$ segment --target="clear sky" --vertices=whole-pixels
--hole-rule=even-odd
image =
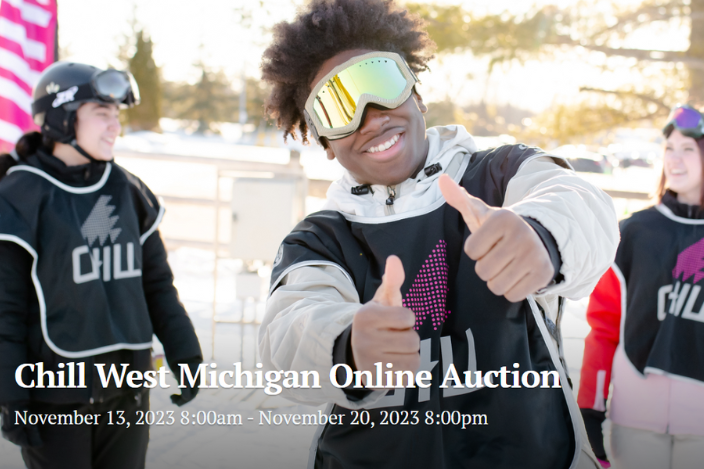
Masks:
[[[262,51],[270,38],[261,34],[260,27],[272,25],[279,21],[292,19],[301,0],[265,0],[263,9],[258,0],[126,0],[58,0],[60,45],[67,54],[64,59],[87,62],[98,66],[117,65],[116,58],[120,45],[130,31],[130,20],[134,15],[150,34],[155,44],[154,57],[166,80],[193,81],[198,77],[192,63],[200,59],[210,66],[223,69],[233,80],[233,87],[238,88],[243,67],[247,75],[256,77]],[[586,53],[570,52],[559,57],[557,63],[532,61],[522,66],[496,68],[490,79],[486,80],[486,62],[474,58],[469,54],[462,56],[447,56],[430,65],[433,73],[421,75],[426,102],[441,100],[446,93],[461,103],[477,101],[483,97],[494,102],[512,104],[537,111],[544,109],[557,98],[575,95],[579,87],[587,81],[592,85],[600,81],[607,87],[631,80],[627,70],[618,74],[606,74],[588,63]],[[687,34],[683,32],[646,31],[624,45],[629,47],[683,50],[687,48]],[[464,6],[477,12],[486,11],[498,12],[508,9],[514,12],[525,10],[533,3],[527,0],[474,0],[464,2]],[[251,28],[247,29],[241,26],[242,10],[252,12]],[[573,4],[578,0],[538,0],[542,4],[549,3],[564,7]],[[594,0],[594,7],[598,9],[608,4],[611,0]],[[637,3],[641,0],[619,0],[619,4]],[[473,80],[465,79],[471,73]]]

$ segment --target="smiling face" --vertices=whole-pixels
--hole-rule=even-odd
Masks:
[[[94,158],[98,160],[109,161],[113,159],[113,148],[115,141],[121,130],[121,125],[119,121],[119,110],[116,104],[89,102],[80,106],[76,113],[76,122],[75,126],[76,138],[78,145]]]
[[[702,156],[696,141],[692,138],[685,136],[677,130],[673,130],[667,139],[664,157],[664,172],[667,183],[667,187],[678,194],[678,201],[691,205],[700,205],[702,182]]]
[[[338,160],[360,184],[371,184],[394,185],[402,182],[418,173],[425,163],[428,151],[425,122],[422,114],[428,111],[420,96],[415,92],[402,105],[394,109],[385,109],[371,106],[367,106],[365,118],[358,129],[352,135],[339,139],[326,141],[328,158]],[[342,52],[325,61],[310,84],[311,89],[334,68],[352,58],[373,51],[364,49],[355,49]]]

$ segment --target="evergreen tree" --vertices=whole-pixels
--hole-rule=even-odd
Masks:
[[[232,89],[229,81],[223,73],[210,70],[201,63],[195,65],[200,69],[201,78],[196,84],[164,82],[163,90],[164,116],[169,118],[190,120],[198,122],[198,132],[217,131],[212,124],[216,122],[239,122],[239,106],[240,92]],[[257,127],[267,124],[267,118],[264,112],[264,103],[269,91],[268,87],[259,80],[248,77],[246,81],[246,101],[247,121]]]
[[[152,56],[153,46],[151,39],[145,35],[143,29],[136,32],[135,53],[128,61],[128,66],[138,85],[141,97],[141,103],[137,106],[127,110],[126,114],[128,126],[133,130],[149,130],[160,131],[159,119],[162,115],[162,88],[159,69],[156,65]]]
[[[249,77],[246,80],[246,105],[248,121],[258,127],[265,125],[272,126],[272,122],[268,122],[268,118],[264,111],[265,102],[270,93],[270,88],[264,81]]]
[[[200,60],[195,65],[200,74],[200,79],[195,84],[181,83],[165,83],[163,96],[166,104],[165,116],[172,118],[189,120],[198,122],[197,133],[218,132],[213,124],[217,122],[238,122],[239,108],[239,96],[232,88],[229,80],[223,72],[210,69]]]

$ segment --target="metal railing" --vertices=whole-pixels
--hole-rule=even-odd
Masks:
[[[220,214],[222,209],[230,202],[221,198],[221,180],[225,178],[250,177],[264,176],[269,177],[295,177],[306,178],[300,163],[300,153],[296,151],[290,151],[288,164],[265,163],[253,161],[244,161],[231,158],[218,158],[203,156],[182,155],[128,151],[116,151],[115,156],[119,159],[157,160],[173,163],[180,163],[206,165],[214,167],[216,171],[214,180],[215,194],[213,198],[187,197],[163,194],[157,194],[166,204],[185,205],[192,205],[214,209],[214,234],[212,239],[208,241],[189,239],[171,235],[163,238],[169,248],[185,246],[212,250],[214,255],[213,270],[212,311],[212,358],[215,356],[215,339],[217,323],[245,323],[244,306],[238,322],[230,319],[223,320],[218,317],[217,308],[218,277],[219,259],[229,257],[229,244],[222,242],[220,238],[221,231]],[[247,151],[247,147],[237,147],[238,150]],[[244,349],[244,339],[241,345]]]

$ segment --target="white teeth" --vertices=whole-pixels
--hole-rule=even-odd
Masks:
[[[367,152],[372,153],[380,152],[385,150],[389,148],[395,144],[399,139],[400,138],[400,134],[395,134],[390,140],[379,145],[368,149]]]

